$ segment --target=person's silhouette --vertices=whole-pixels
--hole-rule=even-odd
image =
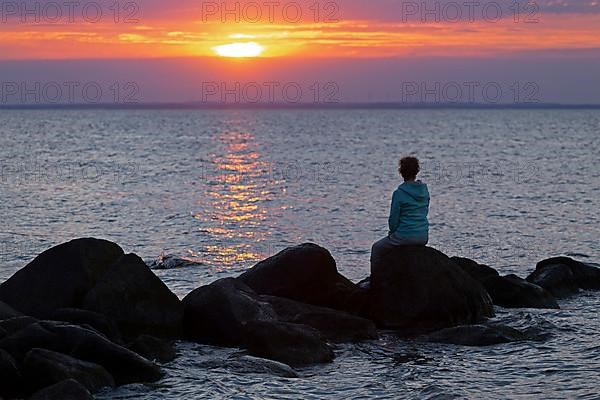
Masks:
[[[430,200],[428,189],[426,184],[415,179],[420,171],[419,160],[414,157],[403,157],[399,163],[399,172],[405,181],[395,190],[393,194],[389,219],[389,231],[388,236],[378,241],[373,245],[371,255],[371,264],[376,263],[380,257],[391,249],[398,246],[421,245],[427,245],[429,238],[429,227],[428,216]]]

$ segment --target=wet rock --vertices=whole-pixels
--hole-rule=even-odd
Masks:
[[[108,316],[114,320],[123,334],[133,336],[144,333],[156,336],[177,337],[181,336],[181,325],[183,314],[183,306],[180,301],[135,253],[123,256],[113,265],[109,269],[83,299],[81,308],[99,313]]]
[[[118,328],[114,321],[104,315],[92,311],[72,308],[65,308],[54,311],[50,318],[51,320],[67,322],[78,325],[87,325],[106,336],[107,338],[116,343],[122,343],[122,338]]]
[[[507,326],[493,325],[467,325],[448,328],[420,337],[420,340],[430,342],[449,344],[454,344],[468,346],[486,346],[504,343],[526,340],[527,336],[518,330]]]
[[[356,292],[356,286],[337,271],[336,262],[327,250],[315,244],[308,243],[286,249],[275,255],[259,263],[238,278],[259,294],[288,298],[305,303],[343,310],[348,310],[349,300]]]
[[[0,301],[0,321],[16,317],[22,316],[23,314],[17,311],[8,305]]]
[[[331,362],[334,357],[333,352],[327,343],[323,341],[318,331],[313,328],[303,325],[282,322],[264,321],[251,321],[244,326],[243,345],[252,355],[277,361],[287,364],[293,367],[321,363]]]
[[[105,273],[115,261],[123,255],[123,250],[116,244],[108,241],[95,239],[77,239],[52,248],[42,253],[26,266],[17,272],[9,279],[0,285],[0,300],[22,313],[39,318],[48,318],[53,311],[60,308],[77,307],[85,295]]]
[[[167,363],[174,360],[177,354],[173,343],[148,335],[141,335],[132,342],[128,347],[131,350],[145,358],[152,361],[157,361],[163,363]]]
[[[30,325],[1,340],[0,341],[0,349],[4,349],[18,361],[22,360],[29,351],[35,348],[41,348],[68,355],[81,360],[101,365],[113,376],[118,385],[140,382],[153,382],[163,377],[160,368],[155,364],[135,353],[123,347],[111,342],[103,336],[94,331],[77,326],[55,321],[41,321]]]
[[[600,269],[591,265],[580,262],[568,257],[555,257],[539,262],[536,266],[536,270],[526,278],[528,281],[536,284],[544,288],[557,297],[565,297],[577,293],[578,289],[595,290],[600,290]]]
[[[559,309],[559,305],[554,297],[551,293],[539,286],[529,282],[515,275],[511,274],[503,277],[499,276],[494,276],[486,278],[482,283],[490,295],[494,304],[508,308],[530,308]]]
[[[279,319],[286,322],[308,325],[318,330],[325,339],[337,342],[354,342],[364,340],[377,339],[377,331],[375,325],[372,321],[341,311],[297,302],[289,299],[271,296],[261,296],[261,298],[272,306],[277,314]]]
[[[451,257],[451,260],[473,278],[478,281],[483,282],[486,278],[493,277],[498,277],[499,273],[493,268],[483,264],[480,264],[473,260],[467,258],[461,257]]]
[[[4,350],[0,349],[0,397],[4,396],[8,398],[17,397],[22,393],[23,382],[21,374],[18,369],[17,364],[12,356]]]
[[[298,378],[299,376],[297,372],[292,369],[289,365],[275,361],[246,355],[233,359],[227,361],[227,367],[239,373],[259,373],[288,378]]]
[[[186,258],[179,257],[172,255],[162,255],[148,264],[151,269],[171,269],[188,268],[197,267],[203,265],[202,263]]]
[[[547,264],[540,267],[536,267],[535,271],[527,277],[527,281],[542,287],[548,291],[554,296],[558,298],[562,298],[570,296],[578,292],[579,290],[572,271],[568,265],[562,264]]]
[[[390,250],[371,270],[371,319],[375,321],[379,327],[397,330],[403,334],[409,335],[425,333],[453,326],[477,323],[494,315],[492,301],[484,288],[441,252],[427,246],[406,246]]]
[[[5,320],[0,322],[0,328],[6,331],[7,336],[12,334],[34,323],[38,322],[38,320],[32,317],[23,316],[21,317],[17,317]]]
[[[95,393],[106,387],[114,387],[115,383],[114,379],[102,366],[92,363],[76,359],[66,355],[42,349],[32,349],[27,354],[23,362],[22,370],[30,388],[40,389],[63,381],[69,379],[73,379],[85,386],[90,393]]]
[[[277,317],[271,306],[266,302],[261,300],[256,293],[242,282],[233,278],[227,278],[199,288],[193,291],[183,299],[184,309],[183,325],[185,337],[191,340],[203,343],[227,346],[237,346],[241,343],[243,325],[249,321],[266,320],[273,320]]]
[[[48,387],[37,392],[28,399],[30,400],[93,400],[94,398],[85,387],[73,379],[67,380]]]

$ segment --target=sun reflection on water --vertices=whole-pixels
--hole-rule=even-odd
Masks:
[[[210,154],[210,160],[213,166],[213,173],[206,178],[208,182],[206,196],[197,201],[202,210],[192,215],[202,227],[198,229],[207,235],[203,252],[206,254],[206,263],[217,269],[238,268],[251,265],[270,255],[265,242],[270,233],[265,224],[268,212],[264,203],[272,200],[273,192],[269,187],[269,179],[264,175],[268,168],[268,163],[262,161],[258,143],[252,133],[241,131],[223,131],[215,138],[221,152]],[[216,226],[215,221],[219,222]]]

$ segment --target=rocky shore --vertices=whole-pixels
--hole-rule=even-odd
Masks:
[[[600,290],[600,269],[567,257],[551,258],[540,262],[526,279],[513,275],[501,276],[495,269],[466,258],[449,257],[431,247],[405,247],[390,251],[371,271],[371,276],[356,284],[341,275],[330,252],[316,244],[304,244],[287,249],[259,263],[236,278],[226,278],[195,289],[180,301],[137,255],[125,253],[117,244],[104,240],[85,238],[65,243],[45,251],[0,286],[0,399],[89,399],[101,389],[133,383],[148,383],[160,380],[164,373],[161,367],[178,356],[174,344],[180,340],[242,349],[247,353],[237,361],[241,368],[268,369],[277,375],[293,378],[298,376],[293,368],[333,361],[335,343],[375,340],[383,329],[411,340],[479,346],[531,339],[526,332],[494,322],[494,307],[559,309],[556,299],[574,295],[580,290]]]

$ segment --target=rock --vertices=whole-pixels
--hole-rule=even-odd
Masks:
[[[483,285],[490,295],[494,304],[508,308],[535,308],[556,309],[560,308],[556,300],[551,293],[539,286],[529,282],[515,275],[511,274],[503,277],[499,276],[493,276],[489,277],[483,281]]]
[[[132,342],[128,347],[131,350],[145,358],[152,361],[157,361],[163,363],[167,363],[174,360],[176,357],[176,351],[172,343],[163,340],[149,335],[141,335]]]
[[[23,316],[21,317],[17,317],[5,320],[0,322],[0,328],[6,331],[6,335],[10,335],[34,323],[38,322],[38,320],[32,317]]]
[[[172,255],[165,255],[161,254],[157,259],[148,264],[151,269],[168,269],[191,268],[201,266],[203,265],[203,263],[186,258],[179,257]]]
[[[343,310],[347,310],[349,306],[349,299],[356,293],[356,286],[351,282],[338,273],[335,260],[327,250],[315,244],[308,243],[289,248],[259,263],[244,273],[238,278],[259,294],[288,298],[305,303]]]
[[[117,245],[109,241],[94,239],[77,239],[52,248],[42,253],[26,266],[17,272],[9,279],[0,285],[0,300],[6,303],[22,313],[39,318],[48,318],[53,311],[60,308],[73,307],[78,307],[85,294],[89,291],[114,262],[123,255],[123,250]]]
[[[321,363],[331,362],[334,357],[332,349],[322,340],[318,331],[308,326],[283,322],[263,321],[249,321],[244,328],[243,345],[252,355],[277,361],[287,364],[293,367]]]
[[[557,297],[566,297],[575,293],[580,289],[593,290],[600,290],[600,269],[588,264],[580,262],[568,257],[554,257],[540,262],[536,265],[536,269],[527,279],[528,281],[536,284],[544,288]]]
[[[527,336],[518,330],[507,326],[493,325],[467,325],[448,328],[426,335],[420,338],[422,341],[469,346],[486,346],[517,341],[527,340]]]
[[[548,264],[540,267],[536,267],[535,271],[527,277],[527,281],[537,285],[547,290],[554,296],[558,298],[563,298],[577,293],[579,289],[572,271],[568,265],[562,264]]]
[[[24,385],[23,384],[22,377],[18,369],[16,362],[12,356],[4,350],[0,349],[0,397],[4,396],[8,398],[17,397],[23,393],[21,389]]]
[[[234,347],[240,345],[242,338],[242,326],[249,321],[266,320],[276,320],[276,314],[268,303],[260,300],[256,293],[242,282],[233,278],[226,278],[194,290],[183,299],[184,309],[183,325],[185,338],[202,343]]]
[[[379,327],[397,330],[406,335],[421,334],[453,326],[478,323],[485,318],[494,316],[492,301],[484,288],[441,252],[427,246],[405,246],[391,250],[377,264],[372,266],[371,281],[371,318]]]
[[[102,366],[92,363],[76,359],[66,355],[42,349],[32,349],[26,354],[23,364],[23,373],[30,387],[38,389],[58,383],[68,379],[73,379],[85,386],[90,393],[96,393],[105,387],[114,387],[115,383],[114,379]]]
[[[17,311],[8,305],[0,301],[0,321],[16,317],[22,316],[23,314]]]
[[[154,382],[163,376],[158,366],[135,353],[110,341],[103,336],[91,330],[61,322],[51,321],[41,321],[30,325],[5,338],[0,341],[0,349],[4,349],[18,361],[24,359],[26,353],[35,348],[41,348],[65,354],[81,360],[101,365],[113,376],[118,385],[140,382]]]
[[[481,282],[487,278],[492,277],[496,277],[500,275],[495,269],[483,264],[480,264],[470,259],[462,257],[451,257],[451,260],[473,278],[478,281]]]
[[[83,299],[81,308],[99,313],[110,317],[117,323],[122,333],[126,335],[133,336],[144,333],[156,336],[177,337],[181,336],[181,325],[183,314],[183,306],[180,301],[137,255],[131,254],[123,256],[113,265],[109,269]]]
[[[121,335],[117,326],[114,321],[104,315],[91,311],[72,308],[64,308],[56,310],[52,313],[50,318],[51,320],[67,322],[78,325],[88,325],[105,336],[110,340],[119,344],[123,342]]]
[[[272,306],[281,321],[307,325],[312,327],[318,330],[325,339],[337,342],[354,342],[364,340],[376,339],[378,335],[375,325],[372,321],[341,311],[297,302],[289,299],[271,296],[261,296],[261,298]]]
[[[245,355],[235,359],[228,360],[226,364],[227,368],[231,369],[238,373],[259,373],[288,378],[298,378],[299,376],[297,372],[292,369],[289,365],[272,360]]]
[[[46,388],[39,391],[29,398],[29,400],[93,400],[94,398],[85,387],[73,379],[69,379]]]

